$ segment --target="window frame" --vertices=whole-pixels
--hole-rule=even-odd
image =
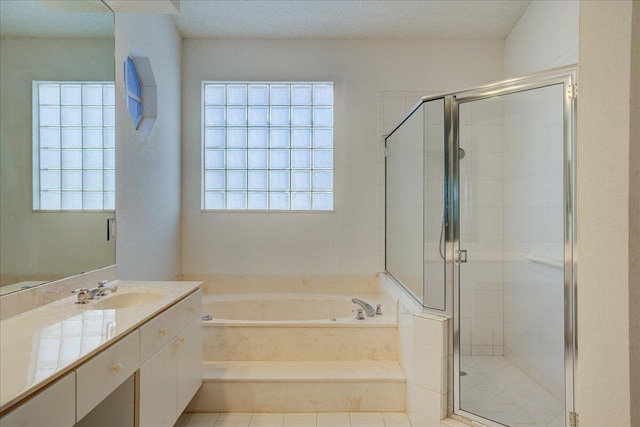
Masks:
[[[116,172],[115,161],[115,108],[116,100],[115,81],[95,80],[74,80],[70,81],[56,80],[32,80],[32,141],[31,145],[32,153],[32,193],[31,210],[35,213],[110,213],[115,212],[115,176]],[[40,129],[48,127],[41,125],[40,110],[41,106],[56,106],[61,109],[63,105],[61,99],[55,104],[40,104],[40,86],[48,84],[61,86],[66,85],[78,85],[82,86],[101,85],[103,100],[101,104],[85,104],[93,106],[100,106],[102,114],[102,126],[84,126],[84,124],[68,126],[70,128],[80,129],[81,134],[86,129],[102,129],[102,148],[91,149],[96,151],[100,150],[102,154],[102,168],[92,168],[68,169],[81,171],[82,186],[80,190],[63,190],[62,185],[62,172],[65,170],[60,159],[60,167],[51,169],[60,172],[60,189],[55,191],[60,193],[60,208],[54,209],[42,208],[41,199],[42,193],[48,190],[42,190],[41,172],[48,169],[41,169],[41,149],[46,147],[41,146]],[[99,193],[102,198],[102,209],[63,209],[62,194],[66,191],[83,193]],[[98,170],[102,172],[102,190],[85,191],[85,170]],[[113,126],[104,126],[104,107],[113,107]],[[113,148],[104,146],[104,129],[112,129],[114,137]],[[113,171],[114,186],[113,190],[105,191],[105,171]],[[104,86],[113,86],[113,104],[104,104]],[[113,150],[113,168],[105,168],[105,155],[106,150]],[[113,207],[104,209],[105,193],[113,193]],[[81,152],[83,167],[84,165],[84,153],[86,149],[84,142],[84,135],[81,136],[81,148],[74,148]],[[61,123],[49,127],[56,128],[61,132],[64,127]],[[62,157],[63,142],[61,137],[58,149]],[[85,105],[81,99],[81,105],[71,104],[75,107],[80,107],[82,116],[82,109]]]
[[[308,81],[214,80],[202,80],[201,85],[200,111],[201,115],[200,129],[201,133],[200,146],[200,211],[208,213],[335,213],[335,86],[335,81]],[[265,147],[252,149],[267,150],[267,166],[251,168],[249,164],[249,152],[252,148],[248,141],[240,150],[246,150],[246,167],[238,169],[228,167],[226,161],[229,148],[226,142],[228,128],[247,128],[247,136],[250,129],[266,129],[270,135],[272,129],[287,129],[289,133],[289,142],[286,147],[272,147],[270,140]],[[270,194],[282,192],[274,190],[269,185],[271,177],[267,179],[267,189],[250,191],[249,186],[249,171],[267,171],[268,176],[272,170],[270,163],[272,149],[287,150],[289,155],[288,168],[274,169],[287,171],[289,175],[289,184],[288,189],[281,191],[288,195],[288,209],[271,209]],[[245,104],[237,106],[246,107],[245,125],[229,125],[226,113],[227,109],[236,105],[227,101],[227,88],[231,85],[245,85],[247,99]],[[314,130],[331,129],[331,147],[314,147],[313,141],[306,147],[294,147],[291,140],[291,134],[294,129],[308,129],[312,135]],[[231,192],[227,186],[227,171],[245,170],[247,183],[245,189],[237,191],[245,194],[245,208],[228,208],[227,195]],[[311,104],[294,104],[291,98],[291,88],[298,85],[302,86],[311,85]],[[207,86],[221,85],[225,87],[225,97],[224,104],[207,104],[205,94]],[[206,147],[206,131],[211,128],[224,129],[225,135],[225,147]],[[313,104],[313,85],[331,85],[331,104]],[[289,104],[271,104],[271,85],[284,85],[289,87]],[[206,150],[219,149],[224,151],[225,163],[223,168],[206,168]],[[223,171],[225,182],[224,189],[214,190],[207,189],[205,181],[207,171]],[[267,86],[268,98],[266,104],[249,104],[249,89],[251,85],[260,86]],[[294,125],[292,121],[292,108],[298,106],[311,108],[311,122],[307,125]],[[224,125],[207,125],[206,118],[207,107],[217,106],[225,108]],[[298,171],[308,171],[311,180],[308,189],[295,191],[292,187],[292,173]],[[271,124],[271,110],[273,106],[284,106],[289,109],[289,120],[287,125]],[[314,106],[331,108],[331,124],[314,125],[313,120]],[[330,168],[314,168],[313,154],[315,150],[331,150]],[[331,176],[329,189],[313,189],[313,175],[314,171],[329,171]],[[267,111],[267,124],[253,125],[249,124],[250,107],[265,107]],[[292,161],[293,155],[296,149],[310,150],[309,168],[294,168]],[[331,209],[313,209],[313,194],[331,194]],[[309,197],[309,209],[293,209],[292,195],[298,192],[307,193]],[[224,208],[206,207],[206,192],[224,194]],[[267,204],[265,208],[249,208],[249,195],[253,192],[266,194]]]

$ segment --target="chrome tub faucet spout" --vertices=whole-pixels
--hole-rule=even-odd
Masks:
[[[370,305],[366,302],[360,299],[356,298],[352,298],[352,302],[359,305],[365,310],[367,317],[371,317],[375,316],[375,309]]]

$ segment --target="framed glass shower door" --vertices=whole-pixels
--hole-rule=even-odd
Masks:
[[[573,327],[573,166],[571,77],[525,82],[458,94],[453,103],[457,122],[452,143],[453,163],[454,224],[455,286],[454,402],[455,412],[490,425],[565,426],[573,406],[573,371],[575,331]]]

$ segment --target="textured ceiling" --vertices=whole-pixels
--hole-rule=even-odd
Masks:
[[[183,37],[234,38],[246,39],[251,38],[356,39],[421,38],[438,39],[505,39],[528,5],[530,0],[450,0],[446,1],[426,0],[260,0],[181,0],[180,13],[173,18]]]
[[[40,0],[0,0],[0,32],[1,36],[22,37],[52,37],[56,38],[69,37],[90,37],[101,38],[114,37],[114,20],[113,15],[100,0]]]

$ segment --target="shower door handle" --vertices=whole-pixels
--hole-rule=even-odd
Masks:
[[[457,250],[456,253],[456,261],[458,264],[467,263],[467,250]]]

